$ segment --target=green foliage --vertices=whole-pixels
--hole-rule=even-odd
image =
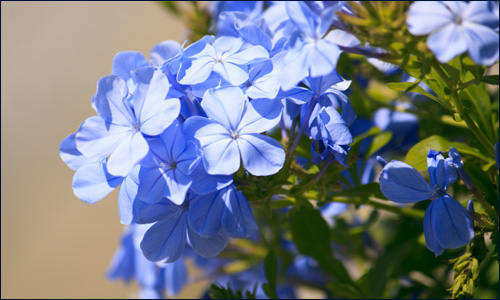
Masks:
[[[450,147],[454,147],[462,154],[469,154],[474,156],[488,163],[489,163],[493,160],[484,155],[477,149],[458,142],[452,142],[448,141],[442,137],[434,135],[422,140],[413,146],[408,152],[406,156],[405,162],[420,171],[427,170],[427,165],[426,158],[430,148],[437,151],[449,151]]]
[[[216,284],[212,284],[209,288],[209,294],[208,294],[211,299],[256,299],[255,295],[257,286],[255,286],[253,292],[247,291],[245,293],[241,290],[236,290],[236,291],[232,289],[229,282],[228,283],[227,287],[224,287]]]
[[[274,249],[270,249],[268,253],[264,259],[264,269],[265,273],[268,283],[263,284],[262,287],[267,296],[272,299],[277,299],[278,297],[276,293],[276,282],[278,270],[278,264],[276,256],[273,250]]]
[[[299,253],[310,256],[316,260],[322,268],[340,284],[347,287],[352,287],[353,283],[350,277],[342,263],[334,258],[330,245],[330,231],[328,225],[317,210],[301,205],[291,217],[290,224],[292,237]]]

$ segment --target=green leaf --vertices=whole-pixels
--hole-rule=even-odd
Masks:
[[[386,287],[389,281],[398,271],[402,267],[401,265],[404,260],[408,258],[408,254],[416,247],[416,240],[407,240],[405,241],[399,241],[387,250],[387,252],[376,260],[374,266],[358,280],[358,285],[370,294],[370,298],[379,299],[383,298]]]
[[[423,95],[428,97],[441,104],[444,105],[442,100],[437,98],[437,97],[427,92],[421,87],[417,84],[416,86],[414,82],[391,82],[393,83],[388,83],[387,85],[390,89],[402,91],[407,92],[415,92]]]
[[[392,136],[392,132],[388,131],[380,134],[374,137],[370,146],[366,154],[366,157],[370,157],[376,152],[384,146],[391,140]]]
[[[348,198],[361,197],[366,198],[371,197],[375,197],[381,199],[386,199],[384,195],[381,193],[379,184],[375,182],[372,182],[367,184],[358,186],[345,190],[338,191],[333,193],[334,198],[335,197],[344,197]]]
[[[264,259],[264,267],[265,275],[268,281],[269,282],[262,285],[263,289],[267,296],[272,299],[277,299],[278,297],[276,293],[276,281],[278,270],[278,265],[276,256],[273,250],[271,248]]]
[[[290,222],[292,237],[299,253],[312,257],[319,263],[320,267],[337,280],[341,284],[352,286],[353,283],[343,264],[339,261],[333,258],[333,254],[330,245],[330,229],[318,210],[304,206],[301,206],[292,216]]]
[[[454,147],[462,154],[469,154],[477,157],[488,163],[492,160],[485,156],[477,149],[458,142],[451,142],[447,140],[440,136],[435,135],[421,141],[413,146],[408,152],[406,156],[405,162],[420,171],[427,170],[427,155],[430,149],[438,151],[449,151],[450,147]]]
[[[478,166],[476,164],[465,162],[462,168],[464,169],[469,176],[473,184],[480,192],[486,196],[488,202],[493,206],[498,208],[498,202],[499,196],[496,190],[494,185],[489,178],[487,173],[486,173]]]
[[[485,88],[484,83],[479,85],[472,85],[458,92],[460,98],[467,113],[477,124],[480,130],[487,136],[489,140],[495,142],[499,138],[494,136],[493,130],[491,102],[490,98]]]
[[[482,80],[482,82],[493,85],[499,85],[499,80],[500,82],[499,75],[490,75],[488,76],[484,76]]]

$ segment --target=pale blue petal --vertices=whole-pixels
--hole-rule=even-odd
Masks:
[[[245,169],[253,175],[258,176],[265,176],[277,173],[283,166],[285,159],[285,153],[280,143],[271,137],[260,134],[243,134],[237,140],[238,144]]]
[[[434,33],[428,37],[427,42],[429,49],[433,52],[436,57],[441,63],[445,63],[449,61],[459,54],[464,53],[467,49],[467,43],[465,31],[462,26],[458,26],[454,22],[445,26]],[[498,36],[497,39],[498,42]]]
[[[131,75],[131,71],[144,67],[148,66],[148,62],[142,53],[135,51],[129,51],[125,52],[120,52],[116,54],[113,60],[111,75],[115,75],[118,76],[127,82],[128,88],[130,91],[134,86]]]
[[[276,72],[272,72],[272,64],[270,61],[261,68],[250,68],[249,81],[250,86],[246,89],[245,94],[249,97],[253,99],[262,98],[273,99],[277,96],[280,89],[278,75]]]
[[[109,194],[117,187],[120,185],[124,178],[110,175],[107,171],[105,161],[100,161],[102,162],[91,163],[81,167],[75,172],[72,183],[74,194],[82,201],[90,204],[94,204]]]
[[[241,192],[235,190],[234,186],[230,186],[225,192],[223,196],[225,207],[222,217],[222,224],[224,229],[231,237],[238,238],[246,238],[252,235],[258,228],[249,205],[246,199]]]
[[[167,40],[156,45],[152,49],[150,55],[150,61],[152,65],[158,68],[162,66],[165,61],[174,57],[182,51],[181,45],[176,41],[171,40]]]
[[[137,132],[133,134],[126,137],[118,146],[109,157],[108,166],[108,172],[116,176],[127,176],[135,165],[140,162],[141,159],[145,157],[149,150],[148,144],[140,132]]]
[[[139,175],[139,183],[138,190],[137,194],[138,198],[147,203],[156,203],[162,200],[167,189],[167,187],[165,171],[159,168],[140,168]]]
[[[496,30],[499,25],[499,20],[498,15],[496,15],[491,11],[490,4],[495,1],[471,1],[467,6],[464,11],[462,16],[464,20],[491,28],[491,29]]]
[[[61,143],[59,149],[61,158],[71,169],[76,170],[82,166],[89,163],[99,162],[102,159],[96,158],[89,158],[85,156],[77,149],[75,140],[76,134],[73,133],[66,137]]]
[[[146,233],[140,245],[144,255],[149,261],[159,261],[164,259],[168,262],[174,262],[181,256],[186,244],[186,230],[187,224],[185,211],[180,210],[166,218],[154,224]]]
[[[214,42],[215,38],[214,36],[207,35],[190,45],[185,49],[184,50],[183,55],[186,57],[197,57],[215,55],[215,52],[212,45],[209,44]]]
[[[203,196],[197,195],[190,199],[190,206],[188,214],[188,223],[192,230],[201,236],[206,238],[212,236],[218,232],[221,226],[221,221],[224,205],[224,201],[222,197],[225,191],[220,191]]]
[[[183,288],[187,283],[188,276],[186,267],[183,260],[180,259],[172,263],[166,264],[164,268],[165,270],[165,288],[167,297],[172,297],[178,294]]]
[[[347,145],[353,142],[353,138],[349,130],[347,125],[340,115],[337,110],[332,107],[326,107],[321,110],[318,116],[318,124],[320,119],[329,133],[329,140],[334,143],[340,145]]]
[[[304,104],[310,101],[314,95],[309,89],[302,87],[295,87],[290,90],[286,92],[285,92],[283,96],[288,100],[289,100],[295,104],[300,105]]]
[[[436,200],[430,203],[426,210],[424,217],[423,226],[425,239],[426,243],[426,247],[431,251],[434,252],[436,257],[442,254],[445,250],[439,243],[436,239],[433,229],[433,225],[434,215],[436,213],[433,209],[436,203]]]
[[[233,139],[229,137],[218,140],[206,145],[202,147],[204,165],[208,173],[212,175],[231,175],[239,169],[240,165],[240,153],[238,147],[238,143]]]
[[[120,144],[123,140],[128,138],[132,133],[129,127],[115,125],[108,123],[98,116],[94,116],[89,118],[81,124],[75,137],[75,142],[78,150],[83,154],[88,157],[101,159],[110,155]]]
[[[98,82],[97,90],[93,98],[94,104],[95,102],[97,112],[100,117],[110,123],[118,125],[130,126],[136,122],[136,120],[129,100],[127,99],[128,93],[126,82],[118,76],[111,75],[101,78]]]
[[[435,206],[431,207],[432,215],[431,223],[435,240],[438,242],[441,247],[448,249],[455,249],[466,245],[473,239],[474,235],[473,224],[468,211],[457,201],[446,194],[433,201]]]
[[[321,39],[317,41],[317,42],[309,51],[308,58],[309,56],[310,74],[311,77],[317,77],[327,75],[333,72],[337,64],[338,59],[341,53],[341,51],[337,45]]]
[[[481,65],[489,66],[494,64],[498,60],[499,56],[499,36],[497,32],[490,28],[484,26],[471,23],[467,22],[464,26],[465,27],[464,34],[466,43],[468,48],[468,52],[473,61]]]
[[[248,102],[248,99],[240,88],[236,87],[224,87],[226,88],[211,89],[206,92],[203,98],[201,105],[205,111],[208,117],[222,124],[225,128],[234,130],[237,128],[243,114],[245,107]]]
[[[224,61],[226,63],[230,63],[236,65],[244,65],[262,62],[269,59],[269,53],[264,47],[257,45],[238,52],[227,57]]]
[[[194,183],[196,183],[191,186],[191,190],[200,195],[205,195],[216,191],[226,187],[234,182],[232,176],[224,175],[209,175],[206,171],[203,164],[199,163],[190,175],[191,178]]]
[[[220,254],[221,251],[225,249],[229,240],[229,237],[225,231],[221,228],[218,233],[210,237],[206,238],[202,237],[195,232],[188,226],[188,232],[189,242],[192,248],[201,256],[205,258],[214,257]]]
[[[409,32],[415,35],[426,35],[448,24],[453,23],[453,13],[444,5],[437,1],[417,1],[411,5],[408,12],[407,23]]]
[[[280,100],[260,99],[253,99],[247,106],[247,108],[240,122],[237,130],[240,135],[250,133],[259,133],[270,130],[279,123],[283,106]]]
[[[306,3],[298,1],[287,1],[286,4],[286,10],[288,15],[290,19],[297,28],[299,30],[303,32],[310,37],[315,37],[316,33],[316,29],[320,21],[319,16],[312,12],[306,4]]]
[[[219,62],[214,65],[213,70],[216,73],[225,81],[229,83],[234,86],[238,86],[242,84],[248,80],[248,73],[245,69],[247,68],[245,66],[241,67],[238,66],[229,62]]]
[[[176,169],[174,170],[168,170],[165,174],[165,178],[168,189],[165,190],[164,196],[176,204],[181,205],[184,201],[188,190],[192,183],[191,178]]]
[[[213,42],[213,46],[216,50],[217,54],[219,58],[224,55],[224,56],[228,56],[235,53],[240,50],[243,45],[243,40],[240,38],[233,37],[227,36],[223,36],[218,38]]]
[[[308,52],[298,48],[294,48],[287,51],[287,54],[284,59],[284,65],[280,72],[280,77],[281,81],[280,84],[283,91],[288,91],[297,86],[298,83],[306,77],[309,73],[309,67]]]
[[[177,80],[180,84],[189,85],[201,83],[207,80],[211,74],[216,63],[216,61],[212,57],[207,56],[203,57],[189,60],[183,60],[181,64],[180,68],[177,74]]]
[[[138,192],[138,174],[140,167],[136,166],[129,175],[123,181],[120,187],[118,197],[118,207],[121,224],[130,224],[135,222],[137,216],[134,211],[134,205]]]
[[[438,196],[437,192],[433,189],[416,169],[405,163],[398,161],[391,161],[384,166],[379,178],[380,187],[381,191],[389,200],[400,203],[411,203],[432,198]]]

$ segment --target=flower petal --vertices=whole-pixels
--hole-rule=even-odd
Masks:
[[[102,159],[90,158],[83,155],[77,148],[75,138],[77,134],[70,134],[61,142],[59,150],[61,159],[68,165],[71,169],[76,170],[82,166],[89,163],[99,162]]]
[[[74,194],[81,200],[86,203],[93,204],[101,200],[121,184],[124,178],[122,177],[113,176],[107,172],[105,160],[100,162],[92,163],[84,165],[75,172],[72,183]]]
[[[464,53],[467,49],[467,43],[466,36],[464,33],[464,28],[454,23],[451,23],[438,30],[428,37],[427,42],[429,49],[433,52],[436,57],[441,63],[445,63],[449,61],[459,54]]]
[[[108,162],[108,172],[113,175],[118,176],[127,176],[135,165],[143,158],[145,157],[149,150],[149,147],[144,137],[139,131],[135,133],[127,136],[118,146],[113,152],[110,156]]]
[[[229,237],[225,231],[221,228],[218,233],[210,237],[206,238],[199,235],[195,232],[188,226],[188,232],[189,242],[192,248],[200,255],[205,258],[217,256],[221,251],[225,249],[229,240]]]
[[[425,35],[429,34],[435,30],[453,22],[453,13],[444,5],[437,1],[417,1],[411,5],[408,12],[407,23],[409,32],[414,35]]]
[[[474,237],[473,223],[467,210],[457,201],[446,194],[433,201],[432,214],[431,224],[435,240],[439,243],[440,246],[446,249],[455,249],[467,245]]]
[[[166,262],[174,262],[181,256],[186,244],[186,226],[187,228],[186,213],[184,210],[179,210],[164,219],[154,224],[146,233],[140,245],[144,255],[149,261],[158,261],[166,259]]]
[[[97,90],[93,98],[98,115],[107,122],[119,125],[129,126],[135,123],[135,118],[130,101],[127,99],[128,93],[128,89],[125,81],[117,76],[112,75],[101,78],[98,82]]]
[[[280,143],[274,139],[268,136],[260,134],[243,134],[237,140],[238,145],[245,169],[253,175],[258,176],[265,176],[277,173],[283,166],[285,159],[285,153]]]
[[[78,151],[88,157],[102,159],[110,155],[120,144],[125,139],[132,134],[132,132],[129,127],[111,124],[105,121],[100,117],[96,116],[87,119],[81,124],[75,136],[75,141]]]
[[[445,250],[439,243],[436,239],[433,229],[433,222],[435,213],[434,208],[436,201],[432,201],[427,208],[424,217],[423,226],[425,239],[426,243],[426,247],[431,251],[434,252],[436,257],[442,254]]]
[[[247,108],[238,126],[238,134],[259,133],[272,129],[275,125],[279,123],[283,106],[280,100],[260,99],[253,99],[247,106]]]
[[[188,277],[187,273],[187,269],[182,258],[172,263],[166,264],[164,268],[165,270],[165,288],[167,297],[172,297],[178,294],[182,289],[186,285]]]
[[[213,70],[216,73],[224,80],[234,86],[237,86],[242,84],[248,80],[248,73],[246,70],[246,66],[241,67],[229,62],[219,62],[214,65]]]
[[[225,207],[222,216],[222,225],[225,231],[233,238],[245,238],[251,236],[258,228],[248,202],[242,193],[236,190],[233,185],[225,189],[223,196]]]
[[[468,52],[473,61],[481,65],[489,66],[494,64],[498,60],[499,56],[499,34],[492,29],[485,26],[480,25],[472,23],[466,22],[465,27],[464,33],[465,40],[468,46]]]
[[[190,206],[188,214],[188,223],[192,230],[201,236],[206,238],[212,236],[218,232],[221,226],[221,219],[224,206],[224,201],[222,198],[224,191],[221,191],[202,196],[197,195],[190,199]]]
[[[203,98],[201,105],[205,111],[208,117],[218,122],[229,130],[236,130],[241,119],[245,108],[248,102],[248,99],[240,88],[236,87],[224,87],[226,88],[211,89],[206,92]]]
[[[432,198],[438,196],[437,192],[433,189],[416,169],[405,163],[398,161],[391,161],[384,166],[379,178],[380,187],[381,191],[389,200],[400,203],[411,203]]]

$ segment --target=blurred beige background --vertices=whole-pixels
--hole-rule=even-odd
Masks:
[[[1,7],[1,287],[1,298],[131,298],[136,290],[135,286],[126,287],[120,282],[107,282],[105,272],[117,246],[123,227],[119,222],[116,191],[95,205],[84,204],[73,195],[71,185],[73,173],[59,158],[58,145],[68,135],[76,131],[80,123],[95,113],[89,104],[99,78],[110,74],[113,56],[120,51],[137,50],[149,57],[150,50],[155,44],[168,39],[176,40],[182,43],[186,32],[181,22],[166,11],[158,3],[142,2],[2,2]],[[198,297],[184,292],[184,296]]]

